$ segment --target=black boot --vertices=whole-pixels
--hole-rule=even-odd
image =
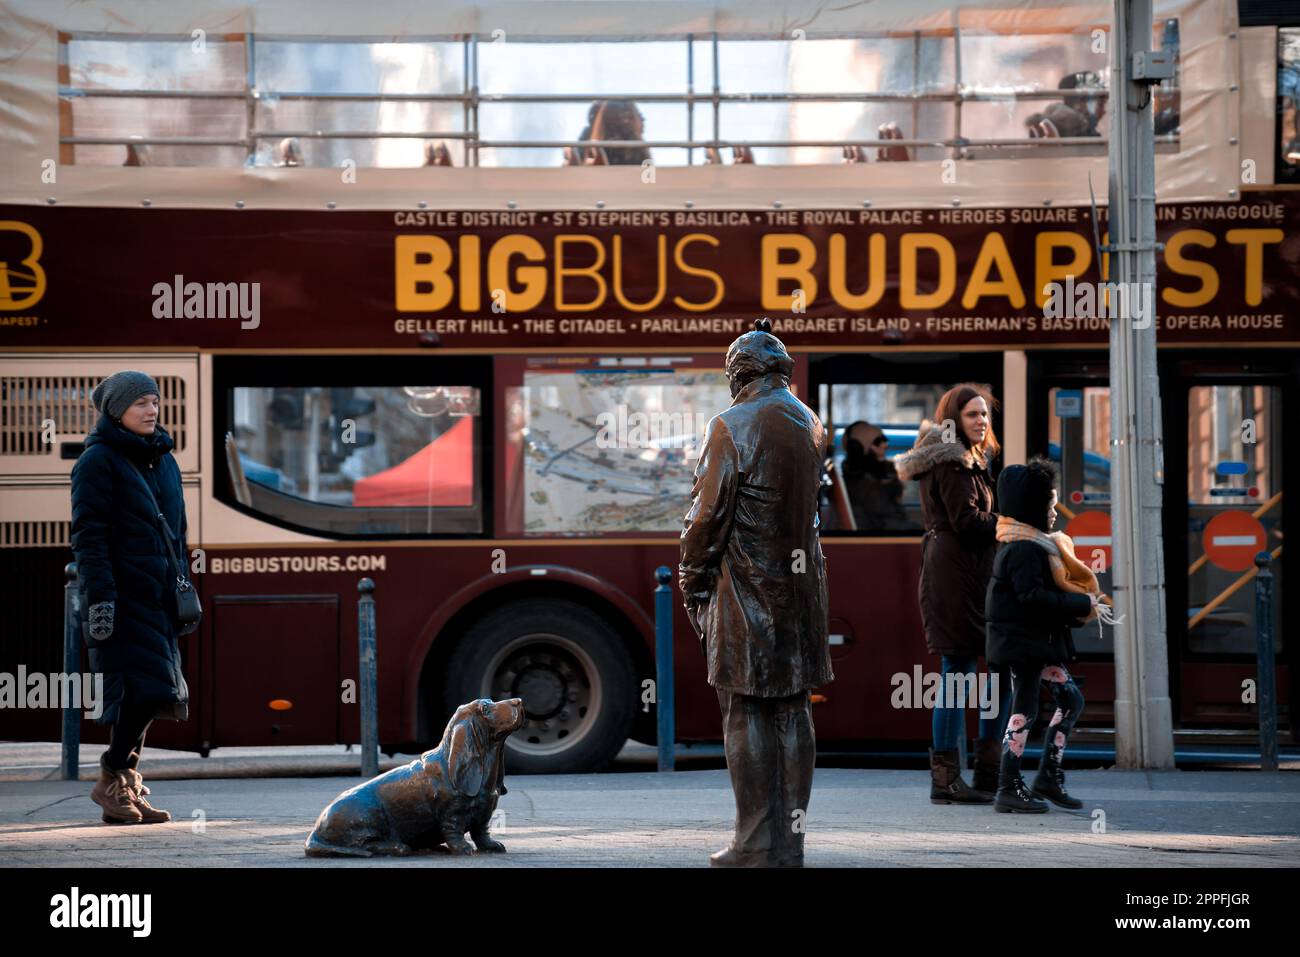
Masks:
[[[962,780],[957,749],[937,751],[930,749],[930,765],[932,780],[930,799],[932,804],[991,804],[992,798],[989,794],[973,790]]]
[[[1043,754],[1037,774],[1031,786],[1033,793],[1052,802],[1059,807],[1076,811],[1083,807],[1083,802],[1069,795],[1064,788],[1064,775],[1061,769],[1061,758],[1064,747],[1055,743],[1055,737],[1058,732],[1058,727],[1049,727],[1044,743]]]
[[[977,739],[975,744],[974,767],[972,786],[973,790],[987,794],[991,800],[996,794],[1001,752],[1001,742],[995,739]]]
[[[1021,759],[1008,748],[1004,748],[1001,759],[998,778],[998,788],[994,804],[996,812],[1009,813],[1043,813],[1048,811],[1048,804],[1034,797],[1025,784],[1020,773]]]

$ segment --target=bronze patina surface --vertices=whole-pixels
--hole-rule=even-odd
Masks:
[[[734,402],[710,421],[680,541],[679,582],[689,616],[708,658],[708,682],[716,688],[722,713],[726,757],[737,807],[735,836],[729,847],[710,858],[715,866],[800,866],[816,754],[809,690],[833,680],[829,648],[825,565],[819,541],[818,510],[825,432],[819,418],[789,390],[793,362],[764,319],[738,339],[727,350],[726,369]]]
[[[496,702],[484,698],[459,706],[449,722],[439,745],[408,764],[389,771],[342,793],[322,812],[305,844],[307,856],[348,856],[407,855],[444,846],[450,853],[468,855],[478,851],[505,852],[505,847],[489,835],[490,820],[500,795],[504,793],[504,745],[509,735],[523,725],[526,711],[520,698]]]

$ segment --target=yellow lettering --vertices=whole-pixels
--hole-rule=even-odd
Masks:
[[[956,254],[952,243],[940,234],[930,232],[904,233],[900,239],[899,296],[902,309],[926,309],[938,307],[950,299],[955,289],[956,277]],[[917,289],[917,261],[920,248],[934,251],[938,257],[939,273],[937,287],[933,292],[922,294]]]
[[[989,232],[982,244],[961,302],[965,309],[972,309],[982,296],[1006,296],[1014,308],[1022,308],[1025,304],[1025,297],[1004,239],[999,232]],[[990,281],[989,275],[995,265],[1000,278]]]
[[[812,239],[798,234],[766,234],[761,239],[761,301],[763,309],[786,311],[791,309],[793,291],[781,295],[780,286],[781,280],[791,280],[804,294],[804,302],[809,305],[816,300],[818,285],[811,271],[816,259],[816,252]],[[781,262],[779,256],[784,249],[796,251],[797,257],[794,262]]]
[[[438,236],[400,235],[395,238],[396,294],[396,307],[397,311],[436,311],[442,309],[451,301],[454,291],[449,272],[452,259],[451,245]],[[420,290],[421,285],[429,285],[429,290]]]
[[[1228,231],[1225,237],[1228,243],[1246,245],[1246,260],[1244,273],[1245,287],[1245,300],[1248,305],[1258,305],[1262,298],[1263,244],[1281,242],[1284,236],[1283,231],[1277,228],[1257,228],[1255,229],[1233,229]]]
[[[1084,236],[1071,232],[1049,230],[1037,233],[1035,244],[1035,303],[1041,309],[1049,298],[1045,290],[1045,286],[1072,276],[1080,280],[1091,264],[1092,248]],[[1054,262],[1055,251],[1058,247],[1071,250],[1073,254],[1069,262],[1058,264]]]
[[[560,312],[577,311],[591,311],[600,307],[606,298],[607,286],[605,279],[598,273],[605,261],[606,255],[603,244],[597,238],[583,234],[560,234],[555,237],[555,308]],[[598,292],[593,299],[585,303],[569,303],[564,300],[564,284],[566,276],[587,276],[597,284]],[[584,267],[569,267],[565,265],[564,254],[565,246],[570,244],[586,244],[595,248],[597,254],[594,264]]]
[[[613,289],[616,300],[627,310],[637,312],[645,312],[657,307],[664,298],[667,290],[666,275],[666,252],[667,240],[665,235],[659,234],[657,238],[657,266],[658,272],[656,294],[652,300],[642,303],[635,303],[625,297],[622,287],[622,237],[616,234],[613,239]]]
[[[545,295],[547,283],[547,272],[544,266],[522,266],[515,271],[514,277],[523,284],[523,290],[516,292],[511,284],[510,259],[517,254],[529,262],[545,262],[545,251],[540,242],[530,236],[519,234],[509,234],[493,244],[488,257],[488,277],[490,290],[503,290],[506,295],[505,308],[510,312],[522,312],[533,309],[540,304]]]
[[[459,271],[459,308],[465,312],[479,311],[480,305],[480,237],[476,235],[461,235],[458,245]]]
[[[1185,292],[1167,286],[1161,290],[1161,298],[1168,304],[1179,307],[1200,307],[1210,302],[1219,291],[1220,281],[1216,269],[1210,264],[1186,258],[1183,254],[1184,246],[1214,247],[1217,242],[1216,236],[1206,230],[1186,229],[1175,232],[1166,243],[1165,261],[1171,271],[1175,274],[1199,278],[1202,282],[1199,289]]]
[[[885,236],[878,233],[871,234],[868,243],[868,281],[866,289],[860,294],[850,293],[847,288],[846,273],[846,240],[842,234],[836,233],[829,238],[829,283],[830,293],[835,302],[843,308],[853,310],[864,310],[875,306],[882,298],[885,288],[886,246]]]
[[[721,276],[713,270],[694,267],[685,262],[683,254],[686,246],[693,242],[702,241],[715,247],[720,244],[719,240],[710,235],[702,233],[693,233],[683,236],[676,244],[674,250],[674,264],[684,274],[711,278],[715,285],[716,292],[713,298],[702,303],[691,303],[679,296],[674,296],[673,301],[677,307],[688,311],[701,312],[713,309],[723,298],[725,291],[725,285]]]

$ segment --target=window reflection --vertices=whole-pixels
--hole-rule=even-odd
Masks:
[[[859,383],[822,385],[819,400],[821,418],[831,426],[833,443],[831,452],[835,466],[826,494],[822,515],[823,530],[829,533],[889,533],[916,534],[924,530],[919,501],[919,482],[900,482],[892,461],[913,447],[923,422],[928,422],[945,390],[944,385],[903,383]],[[852,528],[837,502],[836,482],[841,482],[853,520]]]
[[[515,533],[577,535],[641,532],[678,532],[685,513],[708,420],[732,403],[728,385],[722,370],[673,366],[674,359],[623,359],[576,369],[545,360],[534,360],[524,372],[521,385],[507,389],[505,473],[508,531]],[[618,363],[640,363],[629,368]]]
[[[240,387],[233,389],[233,430],[227,451],[238,459],[230,464],[237,500],[273,517],[322,531],[361,532],[414,532],[477,531],[480,527],[476,448],[480,393],[473,387],[439,386],[322,387]]]

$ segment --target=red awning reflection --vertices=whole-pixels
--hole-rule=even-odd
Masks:
[[[473,450],[473,418],[465,415],[450,429],[419,451],[394,467],[357,481],[353,489],[353,506],[358,507],[397,507],[470,506],[474,505]]]

